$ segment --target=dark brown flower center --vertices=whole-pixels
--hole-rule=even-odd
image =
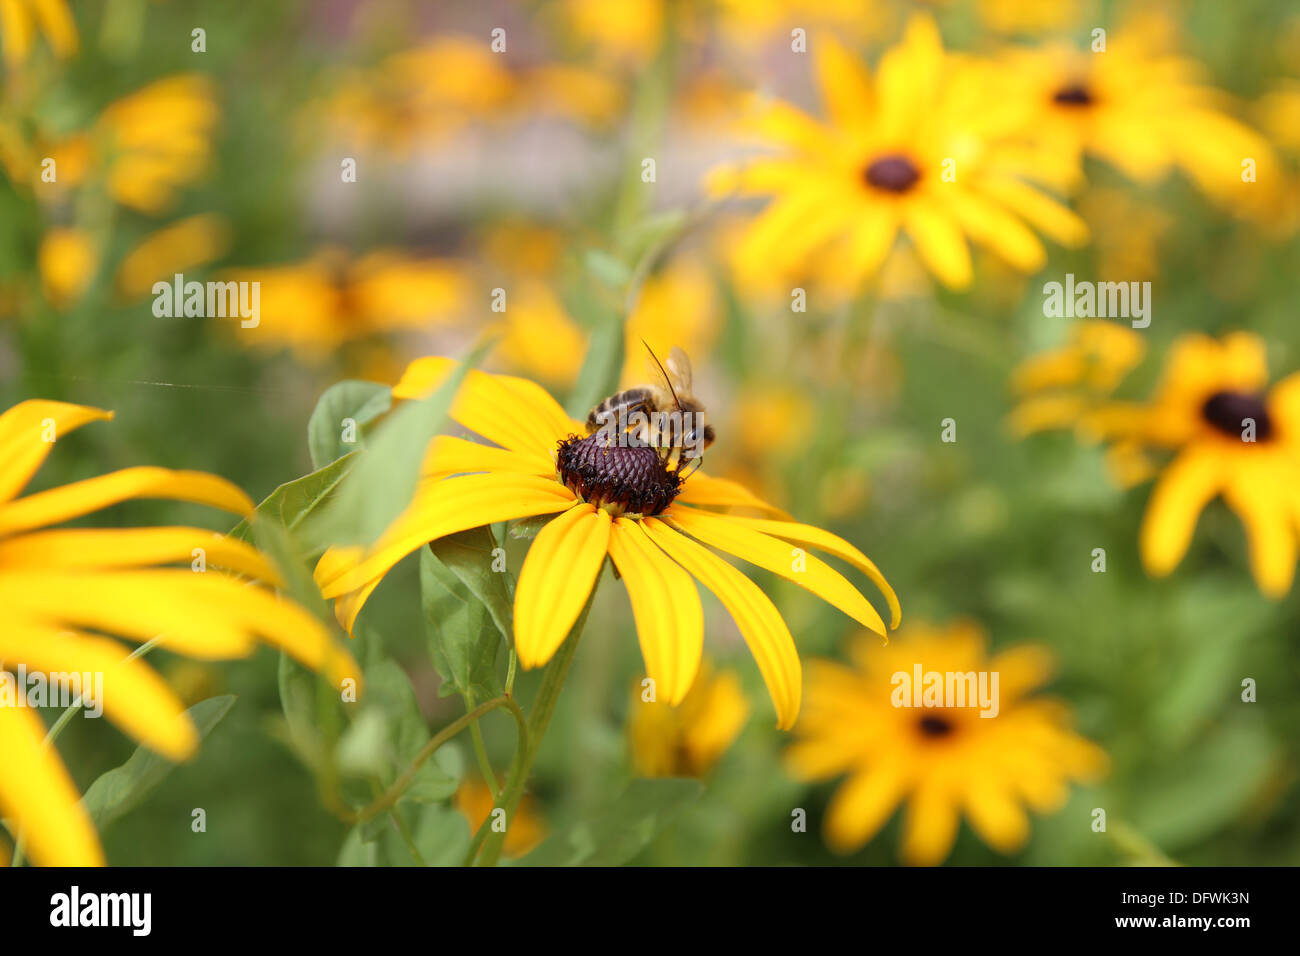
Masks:
[[[1094,102],[1093,96],[1087,87],[1081,83],[1073,83],[1060,88],[1053,94],[1053,102],[1059,105],[1067,107],[1084,107],[1091,106]]]
[[[941,738],[950,735],[954,729],[954,725],[945,717],[934,714],[928,714],[920,718],[919,727],[924,736],[932,738]]]
[[[1237,438],[1244,438],[1251,422],[1253,423],[1255,441],[1266,441],[1273,435],[1273,424],[1263,397],[1257,394],[1231,391],[1219,391],[1209,397],[1202,406],[1202,415],[1205,421],[1225,434]]]
[[[889,192],[900,193],[908,191],[919,181],[921,174],[915,163],[909,157],[899,154],[890,154],[875,159],[864,169],[863,176],[867,184],[875,188]]]
[[[605,433],[599,431],[585,437],[571,436],[559,442],[557,456],[557,472],[560,481],[582,499],[617,516],[624,514],[656,515],[668,507],[681,489],[682,477],[675,471],[669,470],[657,450],[648,446],[621,445],[613,442]]]

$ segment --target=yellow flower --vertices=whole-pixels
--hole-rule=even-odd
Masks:
[[[661,47],[665,32],[665,0],[622,0],[618,3],[611,3],[606,0],[560,0],[558,11],[562,16],[564,34],[581,44],[591,45],[606,59],[641,66],[651,60]]]
[[[157,281],[171,282],[176,273],[184,273],[209,263],[223,255],[229,246],[231,231],[226,219],[216,214],[200,214],[180,220],[152,233],[137,245],[123,260],[117,269],[116,282],[119,294],[130,299],[148,295]]]
[[[622,90],[612,78],[598,71],[566,64],[542,64],[526,69],[512,70],[504,56],[494,52],[485,38],[444,34],[388,57],[372,69],[355,71],[344,77],[337,91],[307,117],[306,134],[316,138],[320,120],[336,128],[339,140],[404,155],[414,146],[437,144],[452,137],[476,121],[550,115],[589,124],[604,124],[616,116],[622,104]]]
[[[0,0],[0,31],[3,35],[3,54],[6,65],[11,68],[22,65],[30,53],[34,35],[37,30],[46,37],[53,52],[60,58],[67,58],[77,51],[78,36],[75,22],[65,0]]]
[[[1021,362],[1012,375],[1012,388],[1021,398],[1007,421],[1010,429],[1019,437],[1045,430],[1078,426],[1087,434],[1088,415],[1103,405],[1121,381],[1142,359],[1145,353],[1145,343],[1140,333],[1129,327],[1102,320],[1085,320],[1071,325],[1067,344],[1030,357]]]
[[[109,411],[51,401],[33,400],[20,403],[0,416],[0,601],[6,612],[0,636],[0,748],[6,764],[0,778],[0,815],[10,818],[25,837],[34,862],[49,865],[92,865],[104,862],[98,840],[72,780],[53,748],[44,746],[45,724],[28,706],[10,705],[28,694],[11,673],[21,667],[31,673],[90,672],[101,676],[103,713],[136,739],[174,762],[190,758],[198,745],[197,735],[175,695],[152,669],[107,634],[141,642],[163,635],[162,646],[175,653],[204,660],[248,656],[260,638],[334,679],[357,676],[356,665],[312,615],[257,584],[206,568],[208,563],[261,582],[278,583],[278,574],[257,551],[235,539],[190,527],[53,529],[49,527],[133,498],[160,498],[194,502],[248,515],[253,503],[232,484],[206,473],[135,467],[18,497],[60,437],[89,422],[111,418]]]
[[[77,228],[59,228],[50,230],[42,239],[38,254],[38,265],[45,295],[50,304],[64,308],[80,299],[98,269],[99,254],[88,232]]]
[[[519,574],[514,607],[514,636],[519,663],[528,669],[543,665],[555,654],[579,617],[609,555],[627,587],[648,676],[655,681],[658,698],[677,706],[690,690],[701,660],[704,628],[701,603],[692,576],[709,588],[730,612],[753,653],[774,702],[780,727],[790,727],[799,711],[800,665],[789,630],[772,602],[749,578],[708,549],[714,547],[741,557],[814,593],[880,635],[888,630],[879,614],[846,578],[803,548],[821,549],[853,565],[869,577],[886,596],[895,626],[901,614],[896,596],[876,566],[853,545],[821,529],[776,517],[745,517],[711,509],[732,506],[781,515],[739,485],[695,472],[684,479],[666,467],[653,447],[610,446],[600,431],[585,439],[586,426],[571,419],[541,387],[525,379],[470,371],[450,410],[454,421],[497,446],[441,435],[431,445],[417,494],[403,513],[370,549],[334,548],[324,554],[315,571],[324,596],[336,599],[336,614],[349,632],[366,599],[393,566],[429,541],[478,526],[536,516],[557,515],[538,532]],[[427,395],[453,370],[454,360],[432,357],[414,361],[392,393],[403,400]]]
[[[646,382],[647,344],[659,355],[667,354],[673,346],[680,347],[697,362],[702,363],[710,352],[720,331],[718,315],[718,298],[714,281],[708,268],[696,261],[677,256],[660,271],[645,280],[626,322],[623,380],[630,383]]]
[[[174,203],[178,189],[202,177],[212,156],[211,138],[219,113],[210,79],[197,74],[181,74],[162,79],[107,106],[89,129],[62,136],[49,136],[39,130],[32,138],[17,135],[12,127],[0,128],[0,155],[15,182],[31,183],[41,200],[63,200],[68,189],[82,185],[100,175],[115,202],[149,215],[158,214]],[[43,159],[53,159],[56,179],[45,183]]]
[[[1080,20],[1082,0],[1054,0],[1048,4],[1037,0],[978,0],[976,9],[980,20],[992,30],[1009,34],[1019,33],[1036,34],[1068,29]]]
[[[1139,551],[1150,574],[1163,577],[1176,567],[1187,551],[1201,510],[1219,494],[1245,525],[1253,574],[1262,593],[1278,599],[1290,590],[1295,570],[1300,519],[1296,496],[1300,483],[1300,373],[1289,376],[1269,389],[1264,343],[1257,335],[1237,331],[1217,341],[1201,334],[1183,336],[1173,347],[1156,393],[1148,404],[1115,405],[1102,423],[1109,438],[1174,451],[1175,457],[1158,477],[1141,526]]]
[[[545,835],[545,828],[535,801],[526,794],[522,799],[513,817],[508,823],[502,851],[513,858],[523,856],[540,844]],[[466,819],[472,831],[476,832],[497,808],[490,789],[481,778],[465,778],[454,797],[456,808]]]
[[[885,649],[861,635],[850,645],[850,665],[821,660],[810,663],[806,710],[795,729],[797,740],[785,755],[792,774],[811,782],[848,774],[827,808],[823,831],[828,844],[838,852],[854,852],[877,833],[900,803],[907,803],[900,856],[910,864],[931,865],[943,862],[954,840],[963,813],[982,840],[1001,853],[1015,852],[1030,834],[1025,807],[1044,814],[1064,804],[1068,781],[1096,778],[1108,765],[1104,751],[1071,731],[1068,708],[1054,700],[1028,696],[1050,676],[1051,658],[1044,649],[1030,645],[1012,648],[988,658],[984,632],[971,622],[956,622],[944,628],[913,624]],[[913,682],[919,670],[924,690],[928,674],[955,675],[975,691],[982,671],[988,692],[997,674],[996,717],[981,717],[993,709],[961,704],[957,697],[915,697]],[[953,690],[967,691],[954,679]]]
[[[469,281],[461,268],[454,262],[416,257],[400,250],[380,249],[351,261],[341,249],[324,248],[309,260],[285,266],[233,270],[225,278],[259,283],[260,315],[259,325],[235,330],[241,341],[259,347],[289,347],[303,360],[319,362],[331,357],[344,342],[383,332],[419,329],[450,322],[469,297]],[[234,314],[231,321],[240,322],[242,317]]]
[[[562,303],[545,284],[531,279],[524,279],[510,285],[508,302],[504,315],[504,329],[499,344],[500,354],[510,368],[532,374],[548,384],[564,387],[571,386],[577,377],[587,350],[587,334],[570,316]]]
[[[1209,196],[1231,207],[1251,210],[1266,207],[1277,186],[1277,160],[1266,139],[1220,109],[1223,96],[1204,83],[1200,64],[1166,50],[1167,40],[1152,38],[1152,30],[1134,30],[1111,36],[1104,52],[1087,52],[1057,43],[1033,49],[1017,48],[1002,57],[1009,96],[1022,97],[1034,106],[1028,132],[1048,151],[1077,160],[1086,154],[1108,163],[1138,183],[1151,186],[1178,167]],[[1251,179],[1244,179],[1248,159]]]
[[[656,700],[645,701],[641,684],[635,686],[628,722],[630,748],[636,773],[645,777],[704,777],[742,731],[749,715],[749,706],[738,675],[731,671],[717,672],[707,659],[702,661],[694,685],[678,707],[673,708]]]
[[[1046,263],[1046,252],[1031,226],[1060,242],[1073,246],[1086,240],[1086,226],[1072,212],[1029,183],[1065,184],[1073,174],[1071,163],[1009,144],[1024,122],[1020,109],[1001,95],[994,71],[987,64],[946,55],[931,17],[913,17],[900,44],[884,53],[874,81],[856,60],[828,36],[813,44],[818,81],[829,118],[824,124],[782,101],[758,104],[753,126],[760,139],[782,151],[777,155],[754,160],[742,168],[723,167],[710,177],[714,194],[771,195],[775,197],[749,229],[737,251],[748,275],[760,282],[767,273],[799,275],[818,262],[836,262],[841,285],[850,292],[879,269],[901,231],[908,235],[929,271],[950,288],[965,288],[973,279],[968,239],[986,247],[1020,271],[1034,273]]]

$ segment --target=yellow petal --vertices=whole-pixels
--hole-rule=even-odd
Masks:
[[[998,204],[967,190],[949,188],[950,192],[946,194],[949,209],[961,227],[974,241],[987,247],[1015,268],[1027,273],[1034,273],[1046,263],[1046,251],[1036,235],[1017,217]]]
[[[885,636],[887,631],[884,621],[867,600],[840,574],[812,554],[795,555],[787,543],[751,529],[731,516],[717,515],[675,506],[663,515],[669,524],[707,544],[725,551],[785,578],[817,595],[876,633]],[[795,569],[796,560],[804,566],[800,571]]]
[[[748,577],[704,547],[675,531],[659,519],[645,519],[643,525],[650,538],[672,558],[714,593],[732,616],[754,657],[776,709],[779,729],[788,729],[793,726],[800,709],[802,686],[801,665],[789,629],[770,599]]]
[[[692,686],[699,668],[703,645],[703,614],[695,584],[682,568],[647,539],[645,531],[635,519],[619,518],[613,524],[607,548],[627,587],[648,676],[653,680],[661,699],[674,706],[680,703]]]
[[[515,639],[519,662],[525,669],[544,665],[562,644],[581,612],[596,582],[607,554],[611,531],[611,520],[608,513],[581,502],[551,521],[538,533],[529,550],[519,576],[514,609]]]
[[[820,92],[830,117],[837,126],[852,129],[862,129],[870,123],[872,108],[872,93],[869,75],[860,62],[831,36],[822,36],[817,39],[815,63]]]
[[[125,500],[136,498],[163,498],[204,504],[245,515],[253,510],[253,503],[240,489],[224,479],[203,472],[179,471],[153,467],[133,467],[26,496],[0,506],[0,534],[10,534],[64,521],[90,513]]]
[[[856,772],[836,791],[826,810],[825,834],[828,845],[839,853],[852,852],[867,843],[888,820],[905,794],[906,779],[899,761],[894,760],[877,768]]]
[[[694,505],[739,507],[750,508],[778,515],[785,515],[783,511],[763,501],[739,483],[728,479],[713,477],[697,471],[686,480],[676,500],[685,503]]]
[[[1046,236],[1067,247],[1078,247],[1088,241],[1089,231],[1085,222],[1070,209],[1048,195],[1019,180],[998,178],[984,181],[980,188],[983,193],[1006,206],[1023,218]]]
[[[1153,489],[1140,529],[1140,552],[1144,566],[1151,575],[1158,577],[1168,574],[1181,560],[1187,551],[1198,517],[1205,506],[1221,489],[1223,478],[1220,460],[1212,448],[1193,446],[1185,450],[1165,469]]]
[[[354,562],[341,561],[329,551],[316,568],[316,579],[325,598],[335,598],[363,587],[385,574],[403,558],[426,543],[448,535],[497,522],[563,511],[573,505],[574,495],[555,480],[531,475],[501,474],[474,474],[421,484],[413,501],[364,557]]]
[[[480,472],[505,472],[551,476],[555,474],[556,464],[552,457],[512,451],[451,436],[441,435],[434,438],[422,466],[421,476],[437,478]]]
[[[120,529],[62,529],[36,532],[0,540],[0,564],[68,570],[75,568],[116,568],[174,563],[180,561],[191,563],[195,560],[194,549],[202,549],[205,564],[227,569],[272,584],[280,583],[279,573],[262,554],[238,539],[203,529],[172,526],[168,527]]]
[[[0,815],[12,819],[26,839],[27,851],[34,863],[45,866],[103,866],[105,861],[92,823],[80,801],[80,795],[54,748],[44,746],[46,727],[34,710],[17,707],[0,707],[0,744],[4,757],[4,772],[0,774]]]
[[[5,463],[0,478],[0,501],[7,501],[19,493],[46,458],[59,438],[91,421],[112,419],[114,413],[91,407],[46,400],[28,400],[15,405],[0,415],[0,462]]]
[[[33,9],[44,33],[56,55],[64,59],[77,51],[78,44],[78,36],[75,22],[65,0],[34,0]]]
[[[140,659],[130,659],[128,650],[114,641],[20,620],[11,622],[0,634],[0,660],[24,663],[30,672],[77,674],[89,673],[102,676],[102,687],[82,685],[81,692],[88,706],[102,705],[104,713],[127,733],[174,762],[188,759],[198,747],[198,734],[184,713],[184,708],[164,680]]]
[[[825,530],[812,526],[791,521],[779,521],[739,516],[728,516],[729,520],[740,523],[774,537],[816,548],[848,562],[868,576],[884,595],[891,611],[891,628],[897,628],[901,622],[901,605],[895,591],[875,564],[863,553],[847,541]]]
[[[996,775],[997,767],[987,762],[972,761],[968,767],[964,793],[966,813],[973,827],[983,840],[999,852],[1011,853],[1023,846],[1029,835],[1029,822],[1025,812],[1005,779]]]
[[[545,389],[525,379],[469,370],[451,406],[451,417],[466,428],[507,449],[550,458],[559,439],[573,433],[582,434],[585,429],[570,419]],[[432,393],[446,378],[456,364],[455,360],[439,357],[428,357],[413,361],[392,391],[395,398],[420,398]]]
[[[905,818],[902,854],[904,861],[911,865],[937,865],[946,857],[956,837],[958,822],[957,807],[943,779],[931,779],[921,784],[912,795]]]
[[[195,573],[189,570],[155,569],[104,572],[7,570],[0,578],[0,603],[15,617],[93,629],[143,641],[162,635],[165,648],[200,659],[223,659],[248,655],[259,637],[291,654],[309,668],[323,671],[334,683],[357,675],[356,665],[345,651],[335,645],[322,623],[304,609],[265,590],[217,572]]]
[[[905,215],[905,228],[913,240],[919,255],[931,272],[949,288],[959,290],[968,286],[973,278],[969,251],[964,236],[953,220],[937,203],[919,201],[907,204]]]
[[[1278,600],[1289,592],[1293,582],[1297,557],[1296,524],[1286,493],[1294,494],[1296,489],[1287,485],[1295,473],[1292,465],[1276,476],[1267,461],[1262,460],[1240,474],[1234,475],[1224,490],[1225,501],[1241,519],[1246,528],[1251,570],[1262,593],[1268,597]]]

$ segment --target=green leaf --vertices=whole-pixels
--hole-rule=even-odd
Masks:
[[[1201,734],[1173,765],[1167,763],[1151,768],[1150,780],[1139,782],[1139,803],[1133,821],[1137,830],[1168,853],[1202,841],[1240,814],[1266,785],[1278,768],[1278,753],[1262,724],[1242,717],[1208,734]]]
[[[372,867],[380,865],[379,844],[372,839],[368,840],[364,838],[363,829],[360,825],[349,830],[334,865],[341,867]]]
[[[504,550],[497,554],[497,543],[490,527],[480,527],[438,539],[430,543],[429,547],[433,554],[486,608],[502,637],[508,642],[513,639],[513,613],[514,579],[504,564]]]
[[[431,440],[443,426],[454,397],[468,371],[480,361],[490,343],[484,343],[476,348],[455,367],[444,383],[426,398],[403,403],[378,426],[364,448],[356,453],[356,463],[327,508],[310,522],[308,540],[318,546],[344,543],[367,545],[373,543],[410,503],[417,488],[420,468]]]
[[[310,671],[296,663],[287,653],[281,652],[278,669],[278,685],[282,709],[289,727],[290,739],[302,758],[311,765],[317,765],[323,750],[320,732],[316,722],[317,677]]]
[[[294,531],[335,495],[344,477],[355,463],[357,453],[353,452],[312,473],[278,486],[256,509],[257,517],[277,522],[289,531]],[[252,527],[246,518],[231,531],[231,536],[247,541],[253,540]]]
[[[356,449],[361,437],[362,426],[369,424],[392,408],[392,395],[390,386],[365,381],[345,380],[332,385],[320,397],[311,415],[308,425],[308,443],[313,467],[319,469]],[[343,440],[345,421],[350,419],[357,431],[356,441],[349,443]]]
[[[82,803],[98,829],[103,829],[138,805],[157,786],[176,765],[141,745],[125,763],[105,773],[95,780],[86,791]],[[196,728],[201,739],[205,738],[230,709],[237,698],[233,695],[224,695],[203,700],[185,712]]]
[[[430,548],[421,549],[420,564],[421,598],[430,655],[444,682],[444,695],[458,691],[479,699],[495,696],[499,689],[495,665],[503,634],[512,635],[511,603],[514,589],[504,582],[492,583],[475,567],[483,554],[481,547],[467,546],[465,540],[482,542],[482,537],[472,537],[459,540],[443,551],[457,566],[459,574],[438,559]],[[483,591],[498,608],[494,614],[472,591],[473,586]],[[501,578],[503,574],[490,572],[490,550],[487,555],[489,569],[484,574]]]
[[[697,799],[703,789],[699,781],[682,779],[648,779],[634,781],[607,810],[593,817],[583,818],[551,837],[520,861],[521,866],[618,866],[632,859],[685,807]]]
[[[626,288],[633,276],[633,270],[629,265],[617,257],[603,250],[590,248],[585,254],[585,270],[611,289],[622,290]]]
[[[574,386],[568,408],[570,415],[580,421],[584,420],[594,406],[617,390],[624,357],[624,324],[620,314],[610,313],[604,317],[592,332],[587,354],[578,379]]]

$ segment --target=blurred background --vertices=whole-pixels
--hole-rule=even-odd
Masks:
[[[949,864],[1300,864],[1298,596],[1269,602],[1251,581],[1240,523],[1219,503],[1206,510],[1190,554],[1172,576],[1153,582],[1138,563],[1137,532],[1149,488],[1122,489],[1100,450],[1065,431],[1020,439],[1007,428],[1017,364],[1068,339],[1070,319],[1044,317],[1041,284],[1065,275],[1153,282],[1155,307],[1134,394],[1145,394],[1177,334],[1251,329],[1265,338],[1275,379],[1300,368],[1295,200],[1300,139],[1300,11],[1285,0],[1018,3],[1013,0],[803,2],[287,0],[221,4],[164,0],[2,0],[5,70],[0,95],[0,388],[5,406],[36,396],[114,409],[117,419],[70,435],[36,479],[40,488],[139,463],[216,472],[258,499],[311,469],[305,424],[322,391],[342,378],[392,383],[414,356],[463,353],[489,329],[500,337],[484,365],[539,380],[566,404],[591,362],[622,362],[625,385],[643,377],[642,337],[661,353],[683,346],[720,435],[704,467],[857,544],[888,574],[911,621],[977,620],[996,650],[1030,641],[1050,649],[1057,666],[1048,694],[1069,704],[1077,731],[1109,754],[1110,772],[1034,823],[1024,849],[1001,856],[963,825]],[[791,28],[829,32],[872,65],[918,9],[933,14],[949,50],[983,53],[1066,42],[1086,50],[1094,29],[1141,20],[1202,67],[1224,110],[1264,134],[1279,153],[1282,190],[1264,213],[1227,209],[1178,173],[1142,186],[1093,159],[1069,203],[1089,224],[1092,239],[1028,277],[977,250],[974,283],[962,293],[944,290],[901,243],[865,295],[792,313],[788,286],[764,289],[737,279],[736,236],[763,203],[717,203],[702,186],[709,169],[745,154],[735,122],[752,93],[789,100],[821,116],[810,57],[791,54]],[[531,785],[530,812],[541,835],[601,813],[637,775],[698,775],[706,786],[630,859],[653,864],[895,864],[901,814],[859,851],[837,855],[824,844],[819,826],[837,780],[809,785],[790,776],[763,683],[729,616],[706,595],[706,653],[735,693],[710,706],[714,740],[697,748],[663,742],[682,730],[638,724],[634,692],[642,666],[625,594],[602,587]],[[240,700],[196,757],[103,835],[112,864],[328,864],[353,851],[288,740],[272,654],[213,667],[156,654],[160,669],[189,701],[234,692]],[[400,664],[429,729],[460,716],[427,651],[416,563],[408,560],[375,592],[359,640],[377,643]],[[180,272],[187,278],[261,281],[261,321],[155,315],[152,284]],[[803,658],[843,659],[854,623],[797,586],[754,572],[788,621]],[[133,744],[99,721],[73,721],[59,744],[80,788],[129,756]],[[136,501],[95,516],[107,523],[214,522],[199,509]],[[458,861],[473,830],[447,809],[427,861]],[[464,783],[452,805],[473,815],[472,753],[462,737],[441,762]],[[515,743],[509,718],[495,713],[484,722],[487,751],[503,773]],[[410,864],[399,843],[382,838],[368,861]],[[208,834],[189,831],[192,807],[207,809]],[[1259,681],[1259,703],[1239,699],[1245,677]],[[1108,832],[1091,830],[1092,807],[1107,808]],[[509,288],[507,311],[491,311],[494,288]],[[793,809],[807,810],[808,833],[791,831]],[[958,420],[957,442],[939,440],[948,417]],[[509,541],[511,567],[519,567],[526,541]],[[1106,573],[1090,570],[1097,547],[1107,551]],[[642,158],[655,158],[655,181],[644,183]]]

